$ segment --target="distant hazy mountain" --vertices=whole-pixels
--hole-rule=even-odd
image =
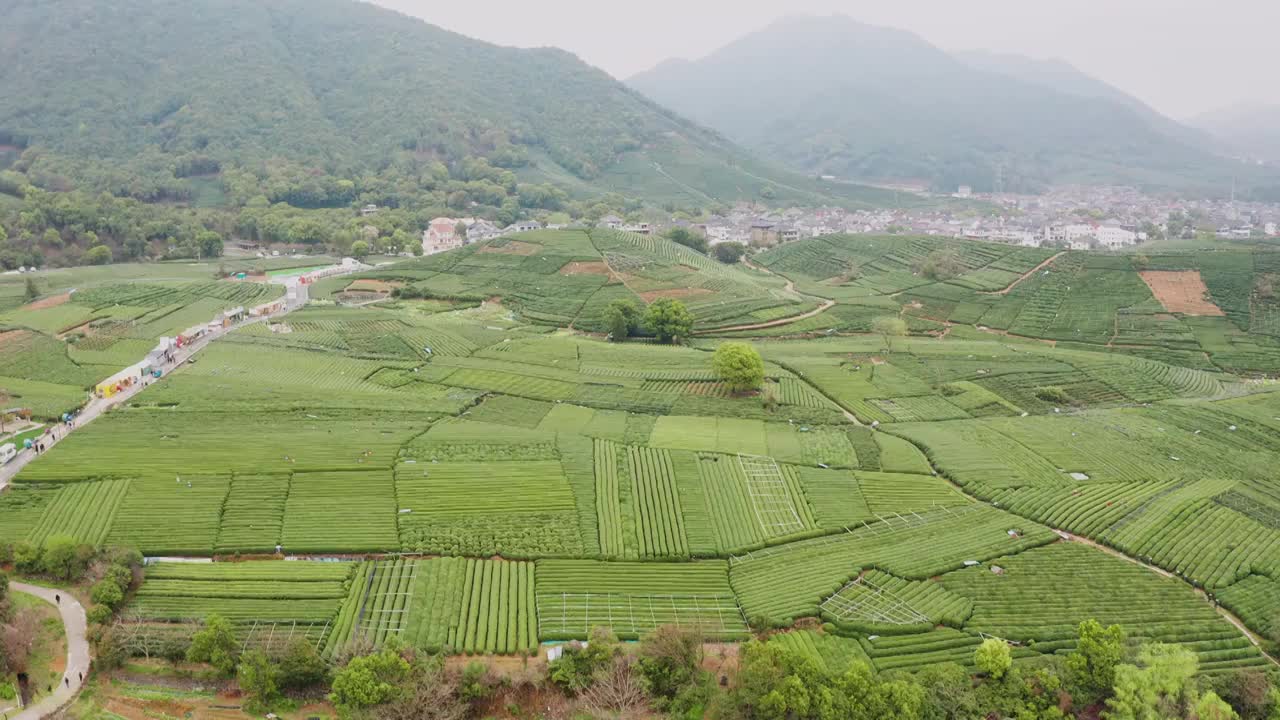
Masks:
[[[1053,90],[1081,97],[1108,100],[1133,110],[1154,129],[1182,142],[1203,145],[1211,142],[1210,136],[1203,131],[1178,122],[1162,114],[1138,98],[1100,79],[1084,73],[1069,63],[1060,59],[1041,60],[1014,54],[995,53],[984,51],[961,51],[953,54],[959,59],[978,70],[1006,75]]]
[[[667,62],[627,81],[652,99],[715,129],[771,158],[810,173],[828,173],[850,178],[918,178],[945,189],[963,183],[980,188],[1035,189],[1054,182],[1129,183],[1148,186],[1210,188],[1229,181],[1232,167],[1196,142],[1196,135],[1134,99],[1067,66],[1043,65],[1020,58],[954,56],[908,32],[862,24],[845,17],[790,17],[738,40],[700,60]]]
[[[1236,105],[1207,113],[1192,119],[1191,124],[1206,131],[1223,146],[1225,151],[1247,158],[1264,160],[1274,163],[1280,163],[1280,106],[1256,103]]]

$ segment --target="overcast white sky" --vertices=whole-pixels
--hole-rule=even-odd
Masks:
[[[1041,57],[1058,57],[1139,97],[1177,119],[1243,101],[1280,104],[1280,85],[1273,73],[1280,65],[1280,0],[870,0],[495,0],[372,0],[378,3],[469,36],[504,45],[561,47],[622,79],[671,57],[697,58],[786,14],[845,14],[859,21],[908,29],[947,50],[982,49]]]

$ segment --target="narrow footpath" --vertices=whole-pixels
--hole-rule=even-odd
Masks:
[[[1060,251],[1030,270],[1023,274],[1002,290],[984,292],[979,290],[978,294],[987,295],[1006,295],[1018,285],[1036,273],[1049,265],[1067,252],[1065,251]]]
[[[66,632],[67,640],[67,655],[64,674],[58,687],[49,695],[13,716],[10,720],[36,720],[50,716],[68,704],[79,691],[89,673],[91,660],[89,644],[86,636],[87,622],[85,611],[79,602],[67,592],[14,581],[9,584],[10,590],[23,593],[37,597],[58,609]]]
[[[715,328],[693,332],[694,336],[732,332],[757,330],[783,326],[819,315],[835,305],[835,301],[805,294],[796,290],[794,281],[756,264],[744,257],[742,261],[746,266],[766,274],[775,275],[786,279],[785,291],[813,300],[822,300],[820,306],[815,309],[802,314],[787,317],[765,322]]]

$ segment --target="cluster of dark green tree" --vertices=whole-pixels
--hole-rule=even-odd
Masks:
[[[989,637],[974,652],[975,676],[957,664],[934,665],[914,674],[898,671],[874,674],[860,661],[841,674],[826,673],[810,659],[777,644],[753,642],[743,647],[738,675],[729,690],[712,706],[713,716],[759,720],[894,719],[957,720],[972,718],[1011,718],[1031,720],[1104,717],[1108,720],[1184,720],[1271,719],[1280,717],[1280,694],[1264,671],[1244,670],[1210,679],[1197,676],[1198,664],[1195,653],[1181,646],[1154,644],[1132,647],[1118,626],[1104,627],[1092,620],[1080,624],[1077,649],[1064,657],[1043,658],[1015,664],[1008,642]]]
[[[1064,656],[1014,662],[1010,646],[1004,640],[987,639],[974,651],[974,672],[956,664],[933,665],[914,674],[902,671],[876,673],[860,660],[838,674],[830,672],[813,660],[778,643],[754,640],[739,647],[733,663],[727,654],[707,658],[703,637],[688,629],[662,626],[636,644],[622,644],[608,630],[596,628],[587,643],[569,643],[544,672],[527,663],[523,670],[498,677],[479,660],[460,669],[447,669],[440,658],[421,654],[393,643],[379,650],[353,654],[333,672],[328,697],[345,717],[449,719],[481,716],[497,702],[516,713],[530,697],[545,703],[550,694],[560,693],[576,717],[608,718],[658,716],[736,720],[970,720],[977,717],[1040,720],[1104,717],[1108,720],[1272,720],[1280,717],[1280,694],[1264,671],[1243,670],[1210,679],[1198,676],[1196,655],[1183,647],[1157,644],[1133,646],[1119,629],[1088,621],[1080,625],[1077,649]],[[211,621],[192,647],[191,659],[208,658],[226,672],[237,666],[242,689],[268,708],[278,696],[288,661],[249,653],[236,658],[233,639]],[[209,633],[222,633],[222,641],[211,640]]]
[[[65,535],[55,535],[39,545],[24,541],[0,544],[0,564],[11,564],[15,571],[25,576],[44,578],[62,584],[88,584],[93,604],[87,613],[90,622],[104,624],[110,621],[114,614],[123,604],[135,582],[143,558],[136,549],[121,547],[98,548]]]
[[[622,342],[632,337],[641,336],[653,337],[662,343],[676,343],[689,338],[693,330],[694,318],[685,305],[676,299],[660,298],[647,306],[643,311],[632,300],[613,300],[605,310],[605,322],[610,329],[609,338],[615,342]]]
[[[732,242],[720,243],[711,247],[707,238],[698,231],[683,227],[674,227],[664,235],[671,241],[689,248],[704,255],[711,255],[721,262],[727,264],[737,264],[747,252],[746,246],[740,243]]]
[[[200,211],[119,198],[106,193],[48,192],[24,183],[16,189],[22,200],[18,202],[0,204],[0,266],[6,268],[102,264],[125,260],[208,258],[222,256],[230,216],[209,211]],[[18,174],[9,171],[0,174],[0,192]]]

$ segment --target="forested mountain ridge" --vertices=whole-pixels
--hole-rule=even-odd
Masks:
[[[1231,175],[1247,176],[1260,187],[1268,183],[1261,173],[1217,156],[1193,140],[1197,135],[1164,118],[1156,122],[1133,97],[1123,101],[1098,89],[1098,81],[1075,77],[1072,88],[1061,88],[1043,76],[1042,68],[978,67],[907,32],[861,24],[843,16],[787,18],[692,62],[668,63],[629,79],[629,84],[659,102],[713,128],[768,158],[805,172],[833,174],[847,178],[923,179],[942,191],[964,183],[980,190],[1036,191],[1055,183],[1131,184],[1150,188],[1207,191],[1230,185]]]
[[[29,149],[16,165],[37,187],[100,190],[144,200],[188,200],[199,194],[202,179],[217,175],[234,206],[259,196],[300,207],[334,207],[361,199],[396,206],[437,191],[454,204],[500,207],[522,197],[517,184],[539,185],[553,179],[571,195],[611,192],[658,202],[700,202],[756,196],[763,191],[800,196],[812,191],[759,164],[722,137],[674,115],[563,50],[503,48],[476,41],[384,9],[348,0],[196,0],[192,2],[17,0],[8,11],[0,35],[0,144]],[[522,203],[536,207],[558,205],[567,196],[536,187]]]

